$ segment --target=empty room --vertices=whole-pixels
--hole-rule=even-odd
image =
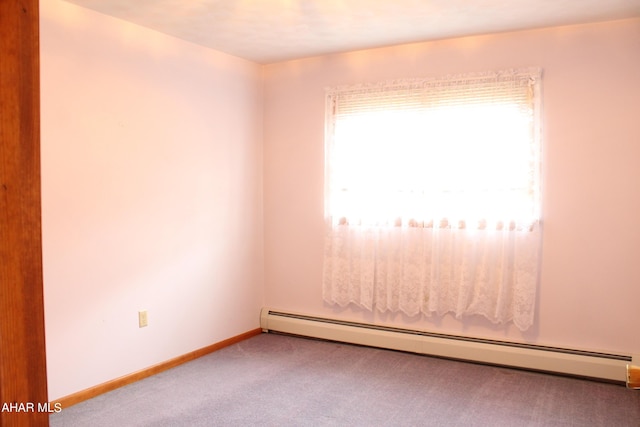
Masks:
[[[499,1],[449,0],[247,0],[153,1],[41,0],[39,12],[42,256],[47,391],[51,425],[203,425],[632,425],[640,423],[640,309],[640,0]],[[162,379],[173,382],[166,390],[193,390],[171,398],[162,395]],[[299,373],[291,390],[284,381]],[[194,387],[199,378],[207,380],[203,390]]]

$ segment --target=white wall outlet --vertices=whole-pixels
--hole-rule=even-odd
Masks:
[[[148,326],[148,315],[147,310],[142,310],[138,312],[139,328],[145,327]]]

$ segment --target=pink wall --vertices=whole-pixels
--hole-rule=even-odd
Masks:
[[[260,306],[311,314],[393,324],[435,331],[640,354],[640,336],[632,331],[640,322],[637,302],[640,298],[640,228],[636,225],[640,204],[640,121],[640,19],[416,44],[273,64],[265,67],[168,37],[58,0],[41,1],[43,235],[47,353],[50,399],[59,398],[258,327]],[[323,246],[323,165],[324,87],[333,85],[526,66],[544,67],[544,249],[536,326],[523,334],[513,327],[497,327],[482,319],[422,318],[372,314],[355,309],[338,310],[322,304],[320,287]],[[137,310],[148,309],[150,326],[137,328]]]
[[[43,241],[49,399],[55,399],[122,376],[258,327],[263,295],[262,222],[262,102],[261,71],[258,65],[156,33],[61,1],[41,1]],[[148,309],[149,327],[138,329],[137,311]]]
[[[435,331],[570,347],[640,354],[640,311],[636,308],[640,297],[640,165],[640,19],[446,40],[341,54],[275,64],[265,67],[264,118],[265,299],[267,307],[351,320],[379,322]],[[323,167],[324,87],[410,77],[430,76],[540,65],[544,70],[543,86],[544,154],[544,237],[542,271],[536,324],[524,334],[512,326],[498,327],[480,318],[406,318],[401,315],[384,316],[351,308],[340,310],[324,305],[320,296],[323,246]]]

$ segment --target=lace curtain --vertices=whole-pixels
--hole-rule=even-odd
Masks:
[[[410,80],[328,89],[327,98],[325,219],[326,229],[323,288],[325,302],[342,306],[353,304],[371,310],[402,312],[410,316],[452,313],[457,317],[479,314],[496,323],[513,322],[521,331],[529,328],[533,321],[538,278],[541,231],[539,220],[540,156],[538,116],[540,69],[524,69],[430,79]]]

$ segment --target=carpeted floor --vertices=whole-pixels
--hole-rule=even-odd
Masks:
[[[263,334],[157,375],[73,406],[51,416],[51,426],[330,426],[640,426],[640,393],[618,385],[440,359],[391,351],[271,334]]]

